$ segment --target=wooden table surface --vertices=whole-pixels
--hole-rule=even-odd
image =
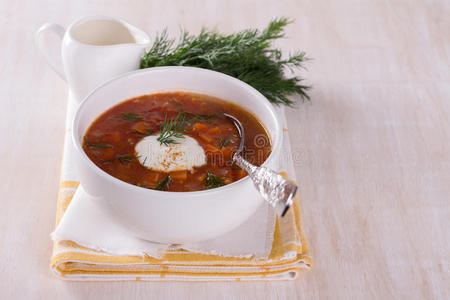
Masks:
[[[277,299],[450,299],[450,1],[286,1],[212,1],[25,1],[1,0],[0,5],[0,200],[0,299],[118,299],[151,298],[230,299],[234,298]],[[304,73],[313,87],[311,104],[303,104],[287,112],[297,178],[300,182],[304,225],[316,267],[293,282],[171,283],[137,282],[65,282],[55,279],[48,268],[52,247],[49,234],[54,228],[56,201],[63,142],[67,87],[38,55],[33,42],[34,33],[43,22],[52,21],[66,26],[78,17],[93,14],[107,14],[120,16],[152,34],[168,26],[170,33],[178,34],[181,25],[197,33],[202,25],[228,32],[249,27],[263,27],[272,17],[285,16],[297,19],[287,30],[289,38],[278,43],[286,52],[303,48],[312,59]]]

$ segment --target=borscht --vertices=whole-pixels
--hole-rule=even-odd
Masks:
[[[254,115],[238,105],[207,95],[183,92],[172,92],[139,96],[119,103],[102,114],[90,125],[84,137],[83,148],[90,159],[100,168],[109,174],[123,181],[145,188],[163,191],[181,192],[196,191],[215,188],[229,184],[248,175],[232,162],[232,157],[239,145],[240,137],[232,122],[222,115],[226,113],[232,115],[239,119],[243,125],[246,137],[243,157],[258,167],[267,159],[271,151],[270,139],[264,127]]]

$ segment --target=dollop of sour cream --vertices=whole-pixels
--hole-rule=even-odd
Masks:
[[[171,144],[167,146],[163,144],[161,145],[156,136],[147,136],[136,144],[135,149],[139,162],[145,167],[153,170],[166,172],[186,170],[191,170],[195,167],[198,167],[206,164],[206,156],[203,149],[194,138],[188,136],[176,139],[177,144]]]

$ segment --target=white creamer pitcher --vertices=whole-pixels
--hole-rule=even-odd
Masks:
[[[60,77],[69,84],[69,88],[78,103],[82,101],[96,86],[120,74],[138,69],[141,57],[150,40],[147,34],[141,30],[120,19],[104,16],[93,16],[80,19],[71,24],[66,31],[60,24],[47,23],[40,27],[36,34],[36,44],[50,65]],[[50,33],[56,35],[62,40],[61,51],[55,48],[60,46],[48,41]]]

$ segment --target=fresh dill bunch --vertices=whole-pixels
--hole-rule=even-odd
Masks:
[[[216,175],[208,171],[207,174],[206,178],[204,180],[205,187],[208,189],[211,189],[219,187],[226,185],[225,184],[224,180]]]
[[[177,138],[183,138],[186,133],[187,128],[189,124],[186,119],[186,114],[180,110],[175,118],[168,120],[167,116],[166,114],[165,119],[161,126],[161,131],[157,140],[161,143],[159,144],[167,146],[171,144],[177,144]]]
[[[161,66],[191,66],[218,71],[242,80],[257,89],[270,101],[275,104],[293,105],[293,101],[287,97],[298,94],[302,100],[309,100],[308,91],[310,86],[302,84],[303,79],[297,76],[287,78],[284,73],[287,69],[292,71],[303,67],[303,63],[307,60],[305,53],[300,51],[283,59],[281,50],[272,48],[272,41],[284,37],[284,27],[292,22],[286,18],[272,20],[264,30],[248,29],[233,34],[225,35],[204,29],[196,36],[184,31],[176,44],[176,39],[170,39],[166,30],[156,37],[152,46],[142,57],[140,67],[145,68]]]

